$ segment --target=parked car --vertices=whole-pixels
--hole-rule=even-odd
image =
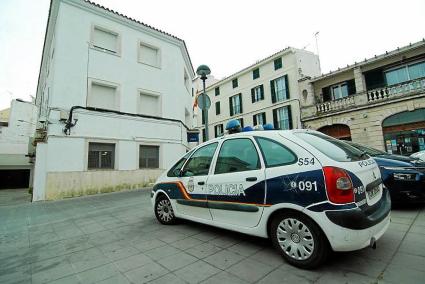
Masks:
[[[366,146],[352,142],[347,142],[351,145],[373,157],[380,168],[383,181],[384,184],[389,190],[391,197],[393,203],[409,203],[407,202],[420,203],[425,202],[425,162],[418,159],[406,156],[388,154],[388,153]]]
[[[382,236],[389,226],[391,202],[388,191],[383,187],[379,169],[375,161],[366,154],[343,142],[318,132],[309,130],[290,130],[282,131],[273,130],[269,131],[253,131],[227,135],[205,142],[188,153],[158,179],[152,190],[151,198],[156,218],[163,224],[174,224],[177,217],[261,237],[269,238],[286,261],[293,265],[303,268],[313,268],[324,262],[330,250],[339,251],[349,251],[361,249],[368,246],[374,247],[377,240]]]
[[[425,162],[425,150],[423,150],[418,152],[417,152],[410,155],[410,157],[416,159],[420,159],[420,160]]]

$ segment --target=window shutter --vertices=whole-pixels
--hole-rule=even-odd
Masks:
[[[240,123],[242,129],[244,126],[244,122],[243,118],[241,118],[239,119]]]
[[[289,125],[289,129],[293,129],[292,114],[291,110],[291,106],[287,106],[288,115]]]
[[[255,88],[252,88],[251,91],[251,95],[252,103],[256,102],[255,101]]]
[[[263,123],[266,124],[267,123],[266,120],[266,114],[264,111],[262,114],[263,119]]]
[[[277,113],[277,109],[274,109],[273,112],[273,124],[275,129],[279,129],[278,120]]]
[[[240,112],[243,113],[242,98],[242,94],[240,94],[238,95],[239,99],[240,107]]]
[[[262,85],[260,85],[261,94],[261,98],[263,101],[264,97],[264,86]]]
[[[256,115],[253,115],[253,126],[256,126],[257,124],[257,119]]]
[[[289,99],[290,97],[289,88],[288,79],[288,75],[286,75],[284,76],[285,80],[285,85],[286,95],[286,99]]]
[[[348,94],[348,95],[352,95],[356,93],[355,82],[354,80],[349,80],[348,82],[347,80]]]
[[[274,87],[274,80],[270,81],[271,94],[272,102],[273,103],[277,102],[276,101],[276,95]]]
[[[234,115],[233,110],[232,96],[231,98],[230,96],[229,100],[230,114],[230,116],[233,116]]]
[[[214,128],[215,136],[216,138],[218,135],[218,131],[217,130],[218,126],[217,124]]]
[[[331,98],[330,91],[330,87],[326,87],[322,89],[323,98],[323,102],[331,101],[332,100]]]

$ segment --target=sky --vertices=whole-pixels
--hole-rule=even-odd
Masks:
[[[137,0],[94,0],[95,2],[174,35],[185,40],[195,70],[201,64],[208,64],[215,78],[220,79],[236,72],[288,46],[308,50],[319,53],[323,73],[351,64],[420,40],[425,37],[424,21],[425,0],[348,0],[344,1],[318,0],[289,1],[279,0],[244,1],[228,0],[201,1],[197,0]],[[19,98],[29,100],[36,95],[37,84],[50,0],[0,0],[0,110],[9,107],[11,99]],[[317,47],[314,34],[319,31]]]

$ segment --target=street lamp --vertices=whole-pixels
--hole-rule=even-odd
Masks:
[[[202,101],[203,106],[205,106],[207,105],[207,95],[205,89],[205,81],[207,78],[207,74],[208,76],[211,72],[210,68],[206,65],[201,65],[197,68],[196,72],[198,76],[199,75],[201,80],[203,81],[203,94],[202,98],[203,102]],[[202,112],[203,112],[205,119],[205,131],[206,141],[207,141],[209,137],[208,124],[208,108],[203,107]]]

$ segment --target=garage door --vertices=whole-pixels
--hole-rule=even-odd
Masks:
[[[28,188],[29,184],[30,170],[0,170],[0,190],[2,189],[23,188]]]

